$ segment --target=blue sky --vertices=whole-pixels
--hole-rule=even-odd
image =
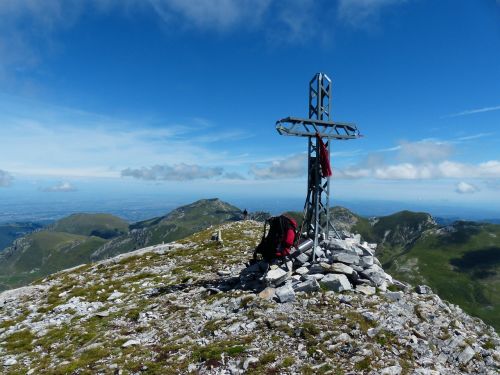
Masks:
[[[306,140],[279,136],[274,129],[275,121],[288,115],[307,116],[307,84],[315,72],[323,71],[333,79],[333,119],[356,123],[364,136],[361,140],[335,143],[332,155],[334,171],[333,196],[344,201],[359,199],[483,206],[500,211],[500,2],[493,0],[462,1],[400,0],[277,1],[273,0],[155,0],[21,1],[7,0],[0,2],[0,200],[46,200],[52,202],[92,198],[97,201],[119,196],[126,200],[138,195],[162,196],[174,201],[216,196],[260,198],[278,196],[297,198],[305,196]]]

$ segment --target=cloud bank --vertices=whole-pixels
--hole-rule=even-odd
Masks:
[[[281,179],[301,177],[307,174],[307,155],[304,153],[299,153],[284,159],[271,162],[270,165],[264,166],[252,166],[249,173],[255,177],[255,178],[260,180]]]
[[[479,188],[476,186],[472,184],[466,183],[468,182],[460,181],[456,186],[455,191],[460,194],[472,194],[479,191]]]
[[[155,180],[172,181],[187,181],[199,179],[209,179],[222,176],[224,171],[222,167],[204,167],[199,165],[180,163],[181,164],[169,165],[157,165],[150,167],[144,167],[136,169],[128,168],[121,171],[121,177],[132,177],[138,179],[153,181]]]
[[[69,192],[73,192],[77,191],[77,188],[69,182],[61,182],[57,184],[49,187],[42,188],[41,190],[44,192],[61,192],[65,193]]]

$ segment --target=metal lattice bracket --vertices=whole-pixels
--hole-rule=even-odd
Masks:
[[[340,237],[329,217],[330,189],[330,177],[322,178],[320,167],[320,154],[319,145],[316,136],[326,139],[325,145],[330,155],[331,140],[343,140],[356,139],[361,136],[355,124],[330,121],[332,102],[332,83],[329,77],[323,73],[316,73],[309,84],[309,119],[287,117],[276,122],[276,129],[280,135],[308,137],[308,183],[307,196],[304,206],[304,220],[303,227],[306,231],[308,236],[314,240],[314,248],[318,244],[320,236],[327,238],[334,237]],[[312,259],[315,260],[315,254]]]

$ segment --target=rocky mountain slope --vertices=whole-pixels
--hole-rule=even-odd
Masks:
[[[478,319],[470,317],[459,308],[442,300],[425,287],[415,290],[400,283],[400,291],[380,290],[368,295],[356,290],[335,292],[326,284],[316,291],[296,292],[288,302],[280,303],[274,293],[257,293],[242,286],[240,275],[261,235],[261,224],[252,221],[225,224],[198,233],[175,243],[157,245],[55,274],[33,285],[0,294],[0,363],[3,373],[54,374],[80,373],[159,374],[199,373],[204,374],[275,373],[394,374],[496,374],[500,369],[500,339],[493,329]],[[212,232],[222,230],[223,244],[211,240]]]

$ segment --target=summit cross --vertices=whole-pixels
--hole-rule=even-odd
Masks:
[[[320,235],[325,239],[334,237],[341,238],[330,217],[329,207],[330,203],[330,177],[323,175],[321,168],[321,151],[323,139],[327,139],[324,143],[327,152],[329,164],[330,157],[331,141],[336,140],[347,140],[360,138],[361,136],[355,124],[331,121],[332,95],[332,81],[325,73],[316,73],[309,83],[309,118],[286,117],[276,122],[276,129],[280,135],[304,137],[308,137],[308,181],[307,196],[304,206],[304,218],[301,230],[306,229],[307,237],[314,240],[314,249],[318,244]],[[312,259],[315,260],[315,254]]]

